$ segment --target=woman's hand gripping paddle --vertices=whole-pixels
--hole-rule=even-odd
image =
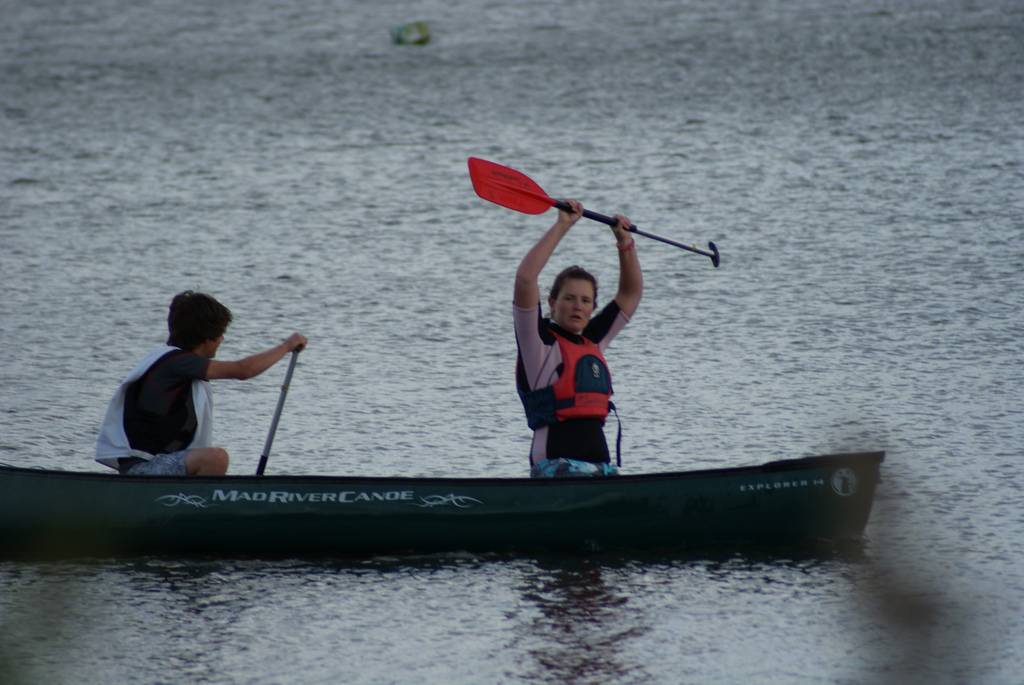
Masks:
[[[552,206],[571,213],[571,209],[567,203],[550,197],[531,179],[517,170],[492,162],[471,156],[468,161],[470,175],[474,189],[481,198],[502,206],[527,214],[540,214],[548,210]],[[713,242],[708,243],[709,251],[677,242],[639,230],[635,225],[629,225],[628,230],[633,233],[665,243],[710,258],[714,267],[718,267],[720,263],[719,251]],[[584,209],[583,217],[612,226],[616,223],[613,218]]]

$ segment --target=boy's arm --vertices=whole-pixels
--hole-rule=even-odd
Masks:
[[[307,339],[296,331],[288,339],[273,347],[245,358],[235,361],[226,361],[210,360],[207,372],[207,380],[222,379],[227,378],[241,380],[246,380],[261,374],[282,359],[286,354],[306,345]]]

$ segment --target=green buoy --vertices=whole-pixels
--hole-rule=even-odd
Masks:
[[[416,21],[396,26],[391,29],[392,42],[399,45],[426,45],[431,39],[429,28],[426,22],[422,21]]]

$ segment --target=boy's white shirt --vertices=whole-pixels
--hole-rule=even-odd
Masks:
[[[131,447],[124,429],[124,400],[128,386],[143,376],[153,364],[169,352],[180,348],[164,345],[153,349],[147,353],[116,390],[110,402],[97,439],[95,460],[102,464],[117,469],[119,458],[136,457],[149,460],[155,455]],[[197,423],[194,439],[185,449],[208,447],[212,445],[212,394],[209,382],[201,380],[194,380],[191,388]]]

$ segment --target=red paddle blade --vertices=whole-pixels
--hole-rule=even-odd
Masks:
[[[528,214],[539,214],[544,212],[557,202],[548,196],[535,182],[517,170],[475,157],[470,157],[468,161],[469,171],[474,189],[481,198],[505,207]]]

